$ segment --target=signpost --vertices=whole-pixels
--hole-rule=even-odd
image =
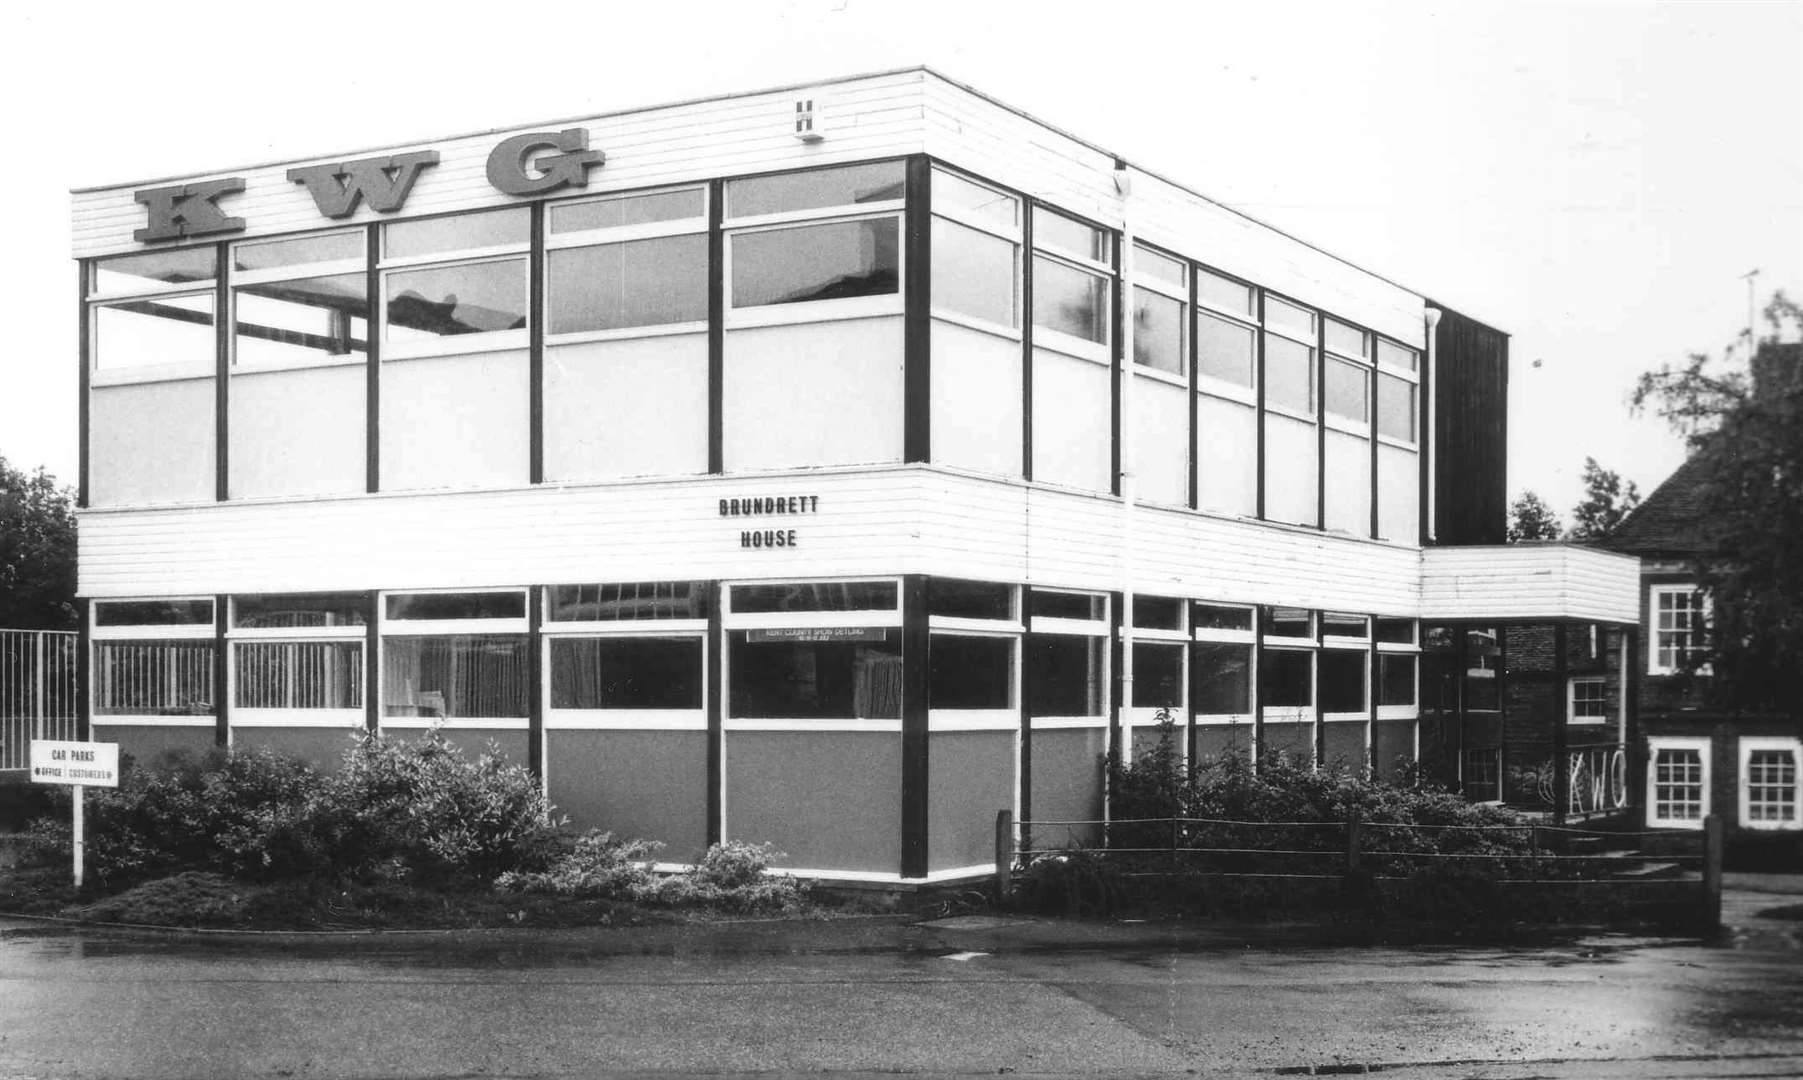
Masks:
[[[36,783],[72,785],[72,837],[74,886],[79,889],[83,882],[85,848],[83,795],[86,786],[117,787],[119,776],[119,744],[46,740],[32,740],[30,746],[30,780]]]

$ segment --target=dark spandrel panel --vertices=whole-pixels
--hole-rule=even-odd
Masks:
[[[899,287],[899,230],[894,216],[864,220],[832,222],[733,234],[731,240],[731,306],[737,308],[897,294]]]
[[[1027,695],[1034,716],[1053,717],[1101,716],[1106,695],[1105,638],[1073,635],[1041,634],[1029,637],[1026,671]]]
[[[387,341],[430,340],[442,337],[526,328],[528,301],[527,260],[521,258],[446,266],[436,266],[392,272],[385,276]]]
[[[588,637],[551,640],[551,708],[556,709],[611,709],[618,710],[667,709],[697,710],[703,707],[703,641],[699,638],[644,638]]]
[[[1263,649],[1260,655],[1260,668],[1261,706],[1266,707],[1308,707],[1313,705],[1313,676],[1315,655],[1313,651],[1280,649]]]
[[[549,232],[555,234],[702,218],[705,213],[705,191],[697,188],[674,191],[642,193],[574,203],[554,203],[549,206]]]
[[[1416,704],[1416,656],[1384,653],[1379,655],[1379,694],[1378,705],[1383,706],[1408,706]]]
[[[1009,620],[1014,618],[1014,588],[1008,585],[943,578],[932,578],[928,585],[928,608],[930,614],[939,616],[978,619]]]
[[[100,601],[94,603],[95,625],[104,627],[117,626],[210,626],[214,620],[214,602],[210,599],[183,599],[177,600]]]
[[[384,254],[385,258],[402,258],[528,243],[530,236],[530,215],[527,207],[512,207],[506,209],[390,223],[383,226]]]
[[[1134,679],[1132,705],[1140,708],[1181,707],[1183,699],[1183,665],[1186,646],[1180,643],[1148,642],[1136,642],[1134,646]]]
[[[386,619],[426,621],[468,619],[522,619],[526,617],[526,599],[523,592],[508,591],[502,592],[434,593],[395,593],[384,597]]]
[[[1068,593],[1032,590],[1032,613],[1035,618],[1057,618],[1095,621],[1105,619],[1107,610],[1105,595]]]
[[[1325,612],[1321,614],[1322,634],[1326,636],[1365,639],[1370,634],[1368,617],[1362,615],[1336,612]]]
[[[366,626],[369,608],[368,597],[359,593],[312,593],[308,594],[278,594],[238,596],[233,598],[233,627],[250,629],[349,626]]]
[[[367,258],[367,244],[363,230],[344,231],[289,239],[234,244],[231,250],[234,269],[242,271],[252,271]]]
[[[1136,595],[1133,602],[1133,626],[1150,629],[1183,630],[1183,601],[1179,599]]]
[[[898,586],[894,581],[882,582],[826,582],[738,585],[731,588],[731,608],[734,613],[790,613],[856,611],[860,610],[894,612],[899,606]]]
[[[1032,314],[1035,325],[1088,341],[1105,344],[1110,340],[1110,285],[1109,278],[1050,259],[1034,258]]]
[[[712,605],[712,591],[702,582],[667,581],[556,586],[550,589],[546,620],[550,622],[602,622],[677,619],[702,619],[709,616]]]
[[[1199,715],[1243,715],[1251,712],[1252,674],[1252,646],[1248,644],[1201,642],[1192,646],[1192,711]]]
[[[363,704],[363,642],[347,641],[237,642],[234,647],[234,705],[246,709],[360,709]]]
[[[1179,376],[1187,372],[1184,344],[1184,304],[1180,301],[1143,289],[1136,289],[1135,294],[1134,356],[1136,364]]]
[[[932,264],[931,305],[1007,326],[1018,326],[1017,283],[1017,245],[1012,241],[935,216],[932,226]]]
[[[1199,312],[1196,322],[1199,373],[1245,387],[1254,387],[1256,379],[1256,339],[1254,330],[1244,325]]]
[[[390,637],[383,640],[383,715],[437,719],[472,718],[522,718],[527,717],[531,674],[529,637],[523,635],[443,635],[420,637]]]
[[[1311,609],[1287,607],[1273,607],[1264,609],[1263,632],[1268,636],[1311,639],[1315,636]]]
[[[236,291],[234,310],[235,341],[233,363],[243,365],[316,362],[367,353],[368,343],[366,279],[361,274],[347,274],[240,286]]]
[[[1369,422],[1369,373],[1365,368],[1329,357],[1325,374],[1325,409],[1329,414],[1359,422]]]
[[[209,282],[217,275],[216,248],[209,246],[161,250],[97,260],[94,266],[90,294],[118,294],[173,284]]]
[[[732,632],[729,643],[729,717],[743,719],[899,719],[902,705],[902,664],[899,629],[883,631],[881,641],[839,642],[775,640],[752,640],[747,631]]]
[[[1321,705],[1324,712],[1337,713],[1361,712],[1368,709],[1366,686],[1368,670],[1368,653],[1361,651],[1326,649],[1319,656],[1319,670]]]
[[[935,709],[1008,709],[1013,707],[1015,638],[934,633],[930,638],[929,707]]]
[[[576,248],[555,249],[548,253],[548,331],[553,334],[704,321],[707,317],[708,239],[703,233]]]
[[[1042,208],[1035,208],[1033,221],[1035,246],[1052,249],[1083,259],[1112,265],[1112,243],[1108,231]]]
[[[1198,603],[1193,605],[1192,614],[1195,628],[1220,630],[1249,631],[1253,629],[1254,608]]]
[[[886,162],[746,178],[726,184],[726,215],[736,218],[901,200],[905,195],[905,165],[900,162]]]
[[[1398,644],[1413,644],[1416,639],[1416,622],[1411,619],[1398,619],[1378,618],[1374,620],[1376,640],[1383,643]]]

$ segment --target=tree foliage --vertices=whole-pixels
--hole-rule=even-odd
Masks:
[[[0,456],[0,628],[65,629],[76,626],[76,525],[71,491],[58,487],[53,477],[42,468],[28,474],[17,469]]]
[[[1637,408],[1651,408],[1688,437],[1693,461],[1700,470],[1697,528],[1708,552],[1696,566],[1700,585],[1714,601],[1708,658],[1713,677],[1709,684],[1728,706],[1797,712],[1803,705],[1803,346],[1778,343],[1803,331],[1803,306],[1775,293],[1764,314],[1772,331],[1749,367],[1694,354],[1683,364],[1665,366],[1641,376],[1633,398]]]
[[[1572,514],[1573,523],[1569,536],[1572,540],[1591,541],[1604,539],[1615,531],[1641,501],[1637,486],[1631,481],[1625,481],[1613,470],[1604,468],[1592,457],[1586,456],[1583,478],[1586,496],[1574,507]]]
[[[1533,541],[1557,541],[1563,536],[1563,530],[1557,516],[1548,504],[1534,491],[1526,491],[1510,505],[1507,539],[1510,543]]]

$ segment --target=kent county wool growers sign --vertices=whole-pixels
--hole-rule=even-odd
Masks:
[[[321,215],[329,219],[349,218],[363,202],[379,213],[400,211],[420,174],[440,163],[439,152],[428,150],[289,168],[286,179],[307,189]],[[567,188],[586,188],[589,171],[604,164],[605,153],[589,149],[587,129],[571,128],[553,132],[535,132],[514,136],[496,145],[487,157],[486,174],[491,185],[504,194],[520,196],[541,195]],[[147,226],[133,231],[136,241],[151,243],[238,232],[246,228],[245,219],[227,215],[219,200],[246,190],[244,177],[225,178],[135,191],[133,199],[147,209]]]

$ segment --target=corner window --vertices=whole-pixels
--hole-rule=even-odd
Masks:
[[[169,599],[95,602],[92,612],[93,649],[91,678],[93,711],[97,721],[119,717],[156,718],[159,723],[191,723],[209,726],[214,724],[217,651],[214,640],[214,604],[211,598],[177,598]]]
[[[1014,196],[936,167],[932,173],[932,265],[931,302],[933,307],[1010,328],[1019,326],[1019,270],[1021,235],[1020,201]]]
[[[216,250],[210,246],[143,253],[98,260],[92,266],[87,289],[91,366],[99,383],[187,378],[212,375],[216,368],[215,308],[213,282],[217,272]]]

